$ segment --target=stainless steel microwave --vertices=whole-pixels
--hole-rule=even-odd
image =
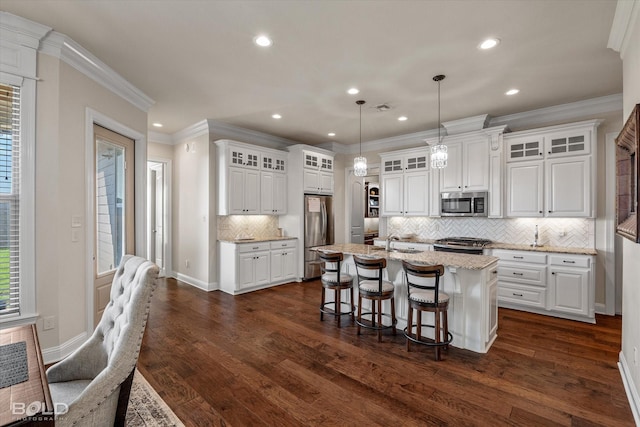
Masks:
[[[440,216],[477,217],[488,216],[488,192],[443,192],[441,195]]]

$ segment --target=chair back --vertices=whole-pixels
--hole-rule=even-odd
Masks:
[[[444,266],[440,264],[433,265],[423,264],[415,264],[405,260],[403,262],[403,267],[408,290],[407,293],[410,300],[411,296],[410,296],[412,288],[416,288],[426,290],[430,290],[434,292],[434,300],[435,302],[439,301],[439,291],[440,279],[444,274]]]
[[[343,253],[339,252],[328,252],[318,251],[318,254],[321,261],[323,261],[321,267],[321,274],[330,273],[336,273],[339,283],[341,264],[343,260]]]
[[[359,283],[365,280],[374,280],[378,282],[379,288],[379,292],[382,293],[383,271],[386,267],[387,262],[385,258],[366,258],[355,255],[353,257],[356,267],[357,279]]]
[[[48,369],[47,377],[54,400],[68,404],[68,413],[59,416],[56,425],[86,425],[99,426],[113,424],[121,386],[134,370],[137,362],[150,308],[151,299],[159,269],[155,264],[143,258],[131,255],[124,255],[115,273],[112,283],[109,301],[96,328],[90,338],[69,356]]]

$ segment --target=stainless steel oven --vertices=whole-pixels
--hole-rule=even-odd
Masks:
[[[450,237],[436,240],[434,243],[434,251],[450,252],[455,253],[463,254],[482,255],[484,247],[492,242],[486,239],[466,237]]]
[[[440,212],[442,216],[475,217],[488,216],[488,192],[443,192],[441,195],[441,207]]]

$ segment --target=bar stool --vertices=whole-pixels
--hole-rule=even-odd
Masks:
[[[341,264],[343,260],[343,254],[339,252],[326,252],[318,251],[319,258],[323,262],[321,266],[321,278],[322,286],[320,310],[320,319],[322,322],[324,314],[336,316],[339,327],[341,322],[341,316],[350,314],[353,321],[355,308],[354,304],[353,283],[353,277],[346,273],[341,272]],[[341,291],[346,289],[350,290],[350,302],[341,302]],[[334,290],[334,301],[330,302],[325,302],[326,289]],[[346,305],[350,306],[350,311],[342,311],[342,305]],[[334,310],[327,309],[327,305],[333,305]]]
[[[449,299],[449,295],[439,290],[440,279],[444,273],[444,265],[435,265],[415,264],[408,261],[402,261],[407,285],[408,305],[407,326],[404,330],[404,334],[407,339],[407,351],[410,351],[410,343],[412,342],[435,347],[435,359],[440,361],[440,350],[443,346],[446,350],[454,338],[448,330],[448,323],[447,314]],[[423,324],[420,316],[423,311],[434,312],[434,325]],[[434,340],[422,336],[422,326],[434,328]],[[416,326],[413,325],[413,309],[417,310]],[[413,332],[414,326],[417,331]],[[440,323],[442,318],[442,328]]]
[[[360,335],[361,327],[376,330],[378,337],[380,343],[382,330],[391,328],[395,336],[396,332],[395,327],[397,321],[395,313],[394,284],[389,281],[383,280],[383,271],[386,267],[386,259],[382,258],[364,258],[354,255],[353,257],[356,267],[359,294],[358,297],[358,312],[356,320],[357,326],[357,334]],[[390,315],[382,312],[382,301],[390,299],[391,311]],[[371,301],[371,312],[362,312],[362,302],[363,298]],[[391,317],[391,325],[384,325],[382,322],[382,316]],[[370,324],[363,323],[362,315],[370,317]]]

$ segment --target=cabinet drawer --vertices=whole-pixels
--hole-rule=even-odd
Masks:
[[[547,259],[547,255],[542,253],[530,252],[519,252],[503,250],[494,250],[492,255],[501,259],[499,260],[510,261],[525,262],[529,263],[542,264],[546,264]]]
[[[530,265],[509,264],[501,262],[498,267],[498,276],[499,280],[506,280],[529,284],[531,285],[544,287],[546,284],[546,267],[540,266]]]
[[[590,258],[585,256],[581,257],[580,256],[560,255],[550,255],[550,265],[559,265],[569,267],[590,268]]]
[[[238,248],[237,249],[238,253],[242,253],[258,251],[268,251],[270,248],[270,242],[261,242],[259,243],[248,243],[238,244]]]
[[[279,249],[294,248],[298,245],[297,244],[296,240],[286,240],[282,241],[274,241],[270,243],[270,249],[273,250]]]
[[[502,301],[524,305],[545,308],[546,306],[546,290],[544,289],[530,286],[499,282],[498,285],[498,299]]]

